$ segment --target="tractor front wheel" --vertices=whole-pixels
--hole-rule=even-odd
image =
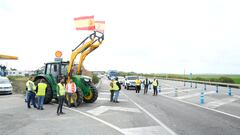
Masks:
[[[88,95],[83,97],[83,101],[86,103],[92,103],[96,101],[98,97],[98,92],[95,86],[91,83],[90,84],[90,90]]]

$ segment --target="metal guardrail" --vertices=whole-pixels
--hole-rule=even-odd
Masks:
[[[214,82],[204,81],[190,80],[181,79],[171,78],[158,78],[160,79],[167,80],[180,81],[186,83],[186,82],[193,83],[197,83],[207,85],[213,85],[226,87],[235,88],[240,88],[240,85],[238,84],[224,83]]]

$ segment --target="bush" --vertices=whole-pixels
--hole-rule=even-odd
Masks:
[[[228,83],[234,83],[234,80],[232,78],[226,77],[221,77],[217,80],[219,80],[219,82]]]
[[[93,74],[92,80],[94,84],[97,84],[98,83],[100,79],[98,78],[96,74]]]

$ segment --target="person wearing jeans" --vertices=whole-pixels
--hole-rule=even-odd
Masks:
[[[32,103],[34,107],[34,108],[38,108],[37,107],[35,103],[36,87],[33,81],[34,79],[34,77],[30,77],[30,79],[26,82],[27,92],[28,90],[27,103],[27,107],[30,109],[31,108],[30,103],[31,101]]]
[[[38,104],[38,109],[44,110],[43,109],[43,105],[45,97],[46,90],[47,86],[47,84],[46,84],[44,79],[41,79],[39,84],[38,82],[37,89]]]
[[[115,81],[113,81],[113,89],[114,91],[113,102],[118,103],[119,103],[118,99],[121,88],[121,86],[119,82],[118,83],[118,79],[116,76]]]

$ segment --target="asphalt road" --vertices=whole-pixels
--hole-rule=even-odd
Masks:
[[[152,91],[150,90],[148,94],[144,96],[142,89],[140,94],[136,94],[134,90],[130,91],[123,89],[121,91],[119,103],[115,103],[109,102],[109,81],[103,77],[102,82],[99,86],[99,98],[94,104],[82,104],[77,108],[64,108],[65,115],[57,116],[56,113],[57,104],[49,104],[44,106],[45,110],[41,111],[34,109],[27,109],[24,99],[22,95],[0,95],[0,135],[28,135],[32,134],[63,135],[67,134],[76,135],[82,134],[85,135],[116,135],[120,134],[135,135],[174,135],[172,134],[187,135],[239,135],[240,131],[240,119],[239,114],[240,110],[239,99],[237,96],[238,90],[236,89],[233,96],[227,96],[226,92],[227,92],[226,88],[220,88],[221,90],[218,94],[212,93],[215,91],[215,87],[208,86],[205,97],[205,104],[199,104],[199,95],[198,95],[201,90],[201,85],[197,88],[190,88],[188,84],[185,88],[181,82],[177,82],[160,80],[160,83],[162,90],[159,96],[152,96]],[[177,88],[177,95],[175,92],[175,88]]]

